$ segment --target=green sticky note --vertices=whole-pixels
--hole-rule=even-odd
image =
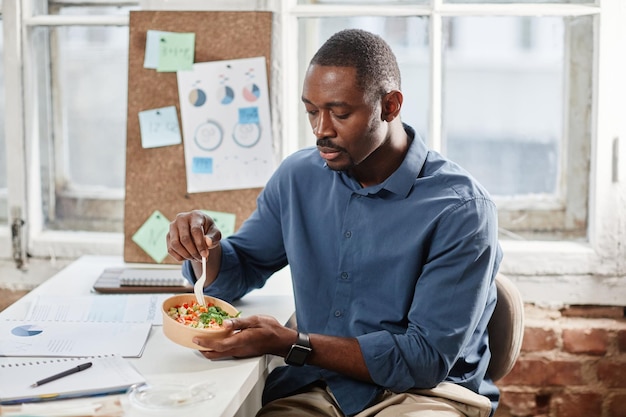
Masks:
[[[236,216],[234,213],[221,212],[206,210],[201,210],[213,218],[216,225],[220,230],[223,238],[224,238],[234,233],[235,228]]]
[[[151,215],[137,231],[132,237],[132,240],[139,246],[152,258],[158,263],[160,263],[165,259],[168,254],[167,249],[166,236],[169,230],[170,221],[161,213],[156,209]]]
[[[175,72],[181,70],[189,70],[193,69],[195,41],[195,33],[162,32],[159,37],[159,50],[157,72]]]

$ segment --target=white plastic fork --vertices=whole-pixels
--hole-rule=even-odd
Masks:
[[[194,285],[194,291],[197,302],[204,307],[206,304],[203,291],[204,285],[206,278],[206,257],[202,257],[202,273],[200,277]]]

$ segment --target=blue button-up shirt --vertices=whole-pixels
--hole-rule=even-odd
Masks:
[[[315,148],[302,149],[285,159],[259,196],[256,210],[235,234],[221,241],[223,250],[221,270],[215,282],[205,290],[208,294],[227,300],[238,299],[254,288],[260,288],[274,272],[289,264],[293,282],[298,329],[304,332],[357,338],[374,385],[313,366],[279,367],[269,375],[264,392],[264,402],[283,397],[312,382],[322,380],[329,386],[345,414],[352,415],[367,407],[384,389],[400,392],[415,388],[430,388],[442,381],[451,381],[489,397],[496,408],[499,391],[485,374],[489,361],[487,325],[496,303],[495,277],[501,257],[497,236],[497,210],[487,192],[462,168],[427,148],[421,139],[415,137],[401,166],[381,184],[364,188],[346,173],[330,170]],[[188,263],[184,266],[185,275],[193,280],[193,272]],[[415,131],[405,126],[412,139]]]

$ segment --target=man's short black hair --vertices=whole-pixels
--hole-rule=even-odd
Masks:
[[[399,90],[401,82],[400,73],[396,58],[389,45],[379,36],[364,30],[356,29],[348,29],[337,32],[324,43],[311,60],[311,65],[351,67],[356,68],[358,85],[360,89],[372,98],[379,98],[394,89]]]

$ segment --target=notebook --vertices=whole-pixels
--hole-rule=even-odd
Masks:
[[[126,392],[133,385],[146,383],[145,378],[125,359],[117,355],[103,355],[92,357],[50,358],[17,361],[13,358],[0,361],[0,404],[4,405],[101,395]],[[63,377],[36,387],[30,386],[36,382],[88,362],[93,363],[90,368]]]
[[[182,275],[180,268],[173,269],[143,268],[107,268],[102,273],[94,284],[93,289],[101,293],[178,293],[193,292],[193,287]]]

